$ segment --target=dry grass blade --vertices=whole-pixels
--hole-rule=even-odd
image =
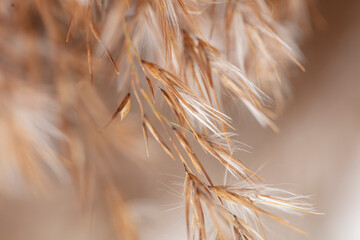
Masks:
[[[202,99],[198,97],[174,75],[161,68],[155,64],[144,61],[142,61],[143,66],[145,67],[152,77],[160,81],[167,89],[167,91],[171,93],[170,96],[172,96],[173,102],[178,110],[187,122],[190,128],[193,128],[188,119],[187,114],[193,117],[201,123],[208,129],[216,134],[220,134],[221,130],[217,127],[216,122],[224,122],[225,124],[229,124],[230,118],[224,114],[215,109],[209,105]],[[173,99],[177,99],[179,105],[177,105],[175,100]],[[186,112],[185,114],[184,109]]]
[[[193,219],[192,223],[194,227],[198,233],[198,239],[206,239],[206,232],[204,219],[204,215],[200,199],[203,191],[199,189],[198,184],[200,180],[196,178],[196,176],[190,173],[186,174],[184,191],[185,197],[185,203],[186,219],[188,230],[188,236],[190,239],[190,230],[189,232],[190,227],[189,222],[190,224],[190,205],[193,211]]]
[[[146,77],[147,82],[152,96],[153,101],[155,102],[155,99],[154,90],[150,79]]]
[[[185,214],[186,220],[187,234],[189,240],[190,238],[190,223],[189,219],[190,217],[190,203],[192,187],[192,182],[188,173],[186,173],[184,185],[184,192],[185,200],[184,198],[185,204]]]
[[[161,92],[164,97],[170,108],[173,112],[173,113],[176,117],[182,127],[184,127],[184,121],[180,114],[178,112],[176,108],[176,107],[168,94],[162,89],[161,88]]]
[[[182,146],[185,150],[191,160],[191,161],[197,172],[202,174],[206,179],[209,183],[210,185],[214,185],[213,184],[210,177],[208,175],[202,164],[195,154],[195,153],[188,142],[182,134],[182,133],[175,129],[174,130],[175,134]]]
[[[91,20],[90,24],[90,28],[93,34],[96,39],[100,44],[106,53],[114,68],[117,74],[121,74],[120,73],[112,56],[109,50],[100,39],[100,35],[93,22]]]
[[[183,1],[182,0],[178,0],[178,2],[181,8],[188,19],[193,27],[200,36],[201,36],[205,43],[207,43],[206,39],[205,38],[201,32],[196,25],[193,19],[190,15],[190,14]]]
[[[120,119],[121,121],[126,117],[130,110],[131,106],[131,98],[130,93],[128,93],[125,98],[124,98],[115,112],[112,116],[111,120],[109,122],[106,126],[109,126],[114,120],[118,115],[120,115]]]
[[[284,225],[296,231],[305,235],[308,235],[305,232],[291,225],[285,220],[270,213],[257,206],[255,202],[249,198],[247,197],[242,196],[236,193],[229,191],[225,188],[221,186],[218,186],[214,187],[210,187],[210,188],[217,196],[226,201],[231,203],[241,205],[255,212],[256,213],[261,213],[274,219]]]
[[[230,208],[228,204],[231,204],[237,208],[246,208],[253,212],[257,219],[256,219],[262,230],[262,225],[258,213],[263,214],[301,233],[306,234],[306,233],[294,227],[282,218],[276,216],[257,206],[257,203],[261,203],[261,199],[256,196],[259,189],[248,188],[232,189],[226,186],[206,186],[193,174],[187,173],[184,188],[186,213],[187,225],[189,230],[190,206],[194,215],[193,226],[197,232],[199,237],[206,233],[206,230],[201,227],[202,221],[201,217],[204,213],[203,204],[205,204],[207,210],[217,230],[217,235],[219,239],[233,239],[234,234],[229,235],[229,231],[235,233],[235,240],[237,235],[237,237],[254,240],[257,239],[267,239],[263,230],[264,238],[256,231],[254,227],[238,216],[236,212],[234,212],[234,207]],[[224,226],[232,226],[234,231],[224,228]],[[221,202],[216,202],[214,196],[220,198]],[[226,202],[227,204],[222,204],[222,201]]]
[[[87,48],[88,64],[88,68],[90,76],[91,86],[93,87],[94,82],[93,69],[92,53],[91,44],[89,40],[87,42]]]
[[[197,134],[197,138],[199,142],[199,143],[203,148],[203,149],[209,153],[228,169],[228,170],[236,176],[243,178],[245,180],[249,180],[254,181],[249,177],[248,173],[252,176],[253,176],[259,180],[263,180],[252,171],[244,165],[241,161],[236,158],[229,152],[220,145],[210,138],[205,136],[206,135]]]
[[[149,158],[149,153],[148,134],[147,129],[145,123],[143,123],[142,126],[143,134],[145,142],[145,146],[147,155]]]
[[[175,158],[170,149],[165,143],[164,141],[157,132],[151,123],[145,115],[144,118],[144,123],[146,127],[147,128],[148,128],[155,139],[161,146],[166,153],[173,159],[175,160]]]
[[[67,44],[69,41],[71,30],[72,25],[73,21],[73,15],[72,15],[69,21],[68,32],[67,30],[66,40],[65,40]]]

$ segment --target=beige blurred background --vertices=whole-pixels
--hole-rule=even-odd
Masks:
[[[294,240],[307,239],[347,240],[360,239],[360,54],[360,1],[356,0],[323,0],[319,2],[320,10],[329,23],[326,30],[316,30],[311,38],[304,43],[303,48],[307,73],[294,72],[291,77],[293,82],[293,95],[283,115],[277,123],[281,130],[277,135],[269,129],[263,129],[249,116],[243,113],[233,114],[239,134],[238,139],[251,146],[251,153],[240,153],[241,159],[253,169],[259,169],[259,173],[268,182],[297,193],[312,196],[311,200],[319,213],[324,211],[325,215],[287,216],[293,225],[309,233],[309,236],[304,236],[271,221],[268,228],[270,239],[290,239]],[[53,194],[29,198],[21,196],[0,196],[0,239],[9,240],[29,239],[34,240],[52,240],[63,239],[70,240],[95,239],[110,240],[114,238],[100,205],[95,203],[92,214],[82,212],[79,208],[74,194],[69,186],[64,186],[54,190]],[[164,154],[153,152],[151,160],[134,165],[124,181],[124,191],[129,195],[138,223],[142,239],[164,240],[169,239],[186,239],[184,213],[182,206],[181,192],[182,172],[177,163],[171,161]],[[223,173],[210,164],[210,174],[215,175],[221,180]],[[135,173],[143,177],[130,177]],[[155,143],[151,143],[153,148],[157,147]],[[143,155],[142,149],[138,155]]]

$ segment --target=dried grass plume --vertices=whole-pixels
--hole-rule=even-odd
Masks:
[[[137,149],[123,146],[124,141],[129,147],[136,139],[120,127],[130,111],[141,119],[144,142],[135,144],[144,148],[151,157],[148,140],[153,137],[169,157],[181,163],[184,171],[184,195],[186,222],[189,239],[267,239],[260,217],[267,216],[301,232],[272,211],[277,209],[310,212],[311,208],[294,195],[268,187],[259,176],[235,156],[236,144],[230,133],[235,131],[224,104],[240,105],[263,125],[278,130],[274,120],[283,109],[288,88],[286,78],[287,72],[295,66],[304,71],[298,45],[303,35],[311,29],[312,20],[316,23],[322,21],[311,1],[249,0],[218,0],[212,1],[184,0],[1,0],[0,8],[0,191],[10,195],[33,189],[44,191],[51,185],[71,180],[83,205],[87,205],[90,198],[95,195],[106,203],[119,239],[137,239],[136,225],[131,222],[131,217],[117,180],[119,174],[117,163],[119,156],[126,162],[136,156]],[[206,161],[211,161],[210,157],[221,164],[238,181],[238,185],[228,186],[214,182],[206,170]],[[209,158],[203,160],[195,149],[197,144]],[[165,108],[159,107],[161,102],[166,104]]]

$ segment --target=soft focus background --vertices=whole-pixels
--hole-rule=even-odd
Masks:
[[[326,213],[321,215],[287,216],[293,225],[309,233],[307,237],[284,227],[275,222],[270,222],[268,228],[270,239],[325,239],[330,240],[349,239],[360,239],[360,64],[360,1],[354,0],[324,0],[319,2],[319,8],[328,22],[328,27],[324,30],[316,30],[313,34],[303,45],[307,73],[301,73],[296,70],[291,76],[293,84],[293,96],[284,113],[277,123],[281,130],[277,135],[269,129],[262,129],[251,117],[244,113],[237,113],[235,108],[232,116],[235,120],[240,140],[251,147],[251,153],[239,153],[243,161],[253,169],[258,169],[259,173],[268,182],[285,189],[304,195],[310,195],[317,211]],[[9,240],[31,239],[38,240],[70,240],[115,239],[99,203],[95,203],[92,213],[83,213],[77,204],[75,195],[69,186],[63,186],[46,195],[34,197],[30,199],[20,196],[12,197],[0,196],[0,239]],[[182,172],[178,164],[170,160],[160,150],[158,153],[153,150],[151,159],[131,166],[124,181],[123,190],[130,198],[139,226],[142,239],[186,239],[184,212],[182,205],[181,192]],[[216,175],[220,181],[224,172],[217,172],[216,165],[210,165],[209,174]],[[157,145],[153,143],[151,148],[156,149]],[[144,154],[142,149],[138,155]],[[129,124],[132,116],[128,117]]]

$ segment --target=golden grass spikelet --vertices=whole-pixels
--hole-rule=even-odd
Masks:
[[[125,98],[124,98],[115,112],[111,118],[110,122],[107,125],[107,126],[110,125],[113,120],[119,115],[120,115],[120,120],[122,121],[126,116],[129,113],[131,105],[131,100],[130,93],[128,93]]]

